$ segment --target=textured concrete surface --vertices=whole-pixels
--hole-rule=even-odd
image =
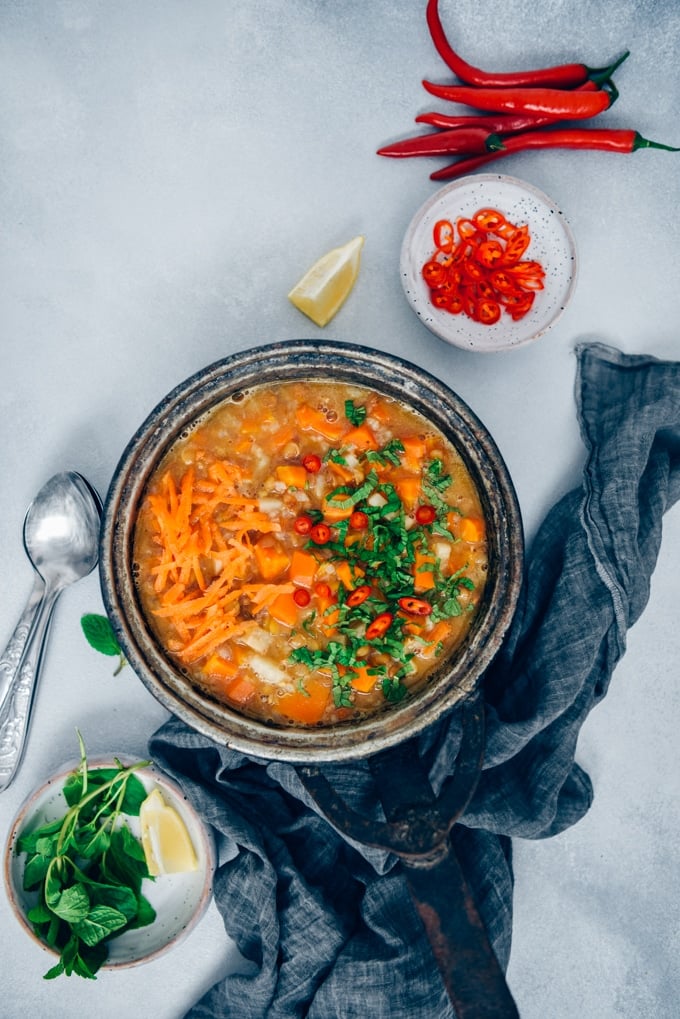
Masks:
[[[516,483],[529,541],[549,506],[576,481],[584,458],[573,405],[574,342],[590,335],[633,352],[680,357],[676,299],[680,270],[676,220],[680,199],[680,154],[642,151],[631,156],[561,152],[515,156],[496,165],[546,191],[563,209],[577,240],[580,273],[574,300],[555,328],[537,344],[505,355],[475,355],[448,347],[424,328],[403,298],[397,270],[401,239],[414,212],[436,188],[427,175],[437,163],[380,160],[375,148],[411,131],[415,113],[445,106],[423,93],[421,77],[446,78],[426,31],[423,0],[256,0],[248,5],[231,0],[118,0],[0,0],[0,347],[1,353],[0,646],[8,639],[30,589],[31,573],[21,547],[21,518],[34,492],[57,470],[79,469],[103,494],[122,449],[147,412],[177,382],[220,357],[262,342],[320,335],[370,345],[410,358],[444,379],[473,407],[496,438]],[[524,1019],[670,1019],[678,1014],[680,869],[678,628],[677,610],[680,516],[670,511],[648,608],[634,630],[608,696],[584,727],[577,757],[595,781],[594,807],[580,825],[549,842],[516,845],[515,939],[508,979]],[[680,146],[680,8],[671,0],[580,1],[442,0],[442,17],[467,58],[485,67],[510,68],[579,59],[601,66],[629,47],[632,55],[615,76],[622,95],[601,124],[637,129],[648,137]],[[36,784],[75,752],[76,725],[92,751],[144,754],[147,737],[166,716],[129,669],[114,679],[112,662],[90,651],[78,630],[81,613],[102,609],[95,575],[63,594],[56,613],[25,764],[14,785],[0,796],[0,836],[4,839],[17,807]],[[0,894],[1,1017],[136,1014],[176,1019],[235,958],[213,909],[179,949],[148,966],[85,981],[41,981],[49,959],[26,939]],[[320,331],[285,300],[291,286],[321,253],[361,232],[367,237],[356,291],[331,325]]]

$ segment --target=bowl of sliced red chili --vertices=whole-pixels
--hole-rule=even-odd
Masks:
[[[577,276],[577,259],[573,235],[564,214],[550,198],[535,187],[516,178],[495,174],[481,174],[462,178],[442,188],[418,210],[407,230],[401,250],[400,273],[406,297],[421,321],[440,338],[457,347],[478,352],[493,352],[522,346],[539,338],[560,318],[572,296]]]

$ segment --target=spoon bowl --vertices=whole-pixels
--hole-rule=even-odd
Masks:
[[[58,596],[65,588],[90,573],[97,564],[101,502],[96,492],[79,473],[65,472],[53,476],[38,493],[26,514],[23,532],[24,547],[35,571],[33,587],[24,611],[0,659],[0,791],[6,789],[14,778],[22,758],[36,688],[53,611]]]

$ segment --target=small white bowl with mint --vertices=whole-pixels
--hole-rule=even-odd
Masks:
[[[215,856],[213,836],[176,784],[149,762],[134,762],[112,756],[89,761],[81,738],[81,760],[61,769],[30,796],[14,819],[5,849],[4,876],[9,901],[20,924],[34,941],[54,957],[45,978],[72,975],[93,979],[99,970],[133,966],[154,959],[178,943],[195,927],[211,900]]]

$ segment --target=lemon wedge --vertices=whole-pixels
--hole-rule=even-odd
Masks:
[[[153,876],[176,873],[194,871],[198,868],[198,859],[187,828],[183,820],[175,809],[166,803],[160,790],[156,787],[141,804],[140,813],[141,837],[149,874]]]
[[[365,238],[361,235],[354,238],[346,244],[331,250],[321,257],[304,275],[288,295],[289,300],[301,311],[322,328],[333,318],[352,290],[359,272],[361,253]]]

